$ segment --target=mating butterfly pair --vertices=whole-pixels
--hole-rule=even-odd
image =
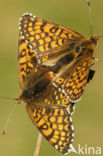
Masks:
[[[51,145],[63,155],[71,151],[74,134],[74,131],[71,116],[75,103],[79,100],[83,93],[85,87],[88,81],[93,78],[94,71],[90,70],[91,63],[94,49],[97,43],[98,37],[95,35],[88,39],[82,35],[70,29],[42,19],[36,17],[30,14],[24,14],[20,20],[19,44],[18,55],[18,59],[19,81],[21,89],[21,93],[18,99],[19,102],[25,102],[27,111],[34,124]]]

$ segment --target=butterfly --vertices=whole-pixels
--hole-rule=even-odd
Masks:
[[[97,34],[93,36],[89,39],[85,38],[83,35],[73,30],[57,24],[36,17],[31,14],[26,13],[21,17],[19,25],[19,33],[18,56],[18,68],[19,82],[21,90],[21,93],[18,99],[18,101],[26,104],[26,108],[28,113],[34,124],[50,144],[58,151],[63,154],[69,153],[71,149],[73,141],[74,135],[74,130],[71,116],[73,112],[75,103],[80,99],[84,91],[86,85],[93,77],[94,71],[90,69],[94,50],[98,40]]]

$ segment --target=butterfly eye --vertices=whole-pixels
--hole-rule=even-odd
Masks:
[[[79,53],[81,49],[80,46],[77,46],[76,49],[76,53]]]

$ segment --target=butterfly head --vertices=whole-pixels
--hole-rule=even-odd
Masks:
[[[90,39],[93,45],[96,46],[97,45],[97,41],[100,39],[98,37],[95,33]]]

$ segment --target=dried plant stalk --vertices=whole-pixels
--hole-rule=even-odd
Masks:
[[[34,152],[34,156],[39,156],[40,149],[42,140],[42,136],[41,133],[39,133],[37,142],[36,147]]]

